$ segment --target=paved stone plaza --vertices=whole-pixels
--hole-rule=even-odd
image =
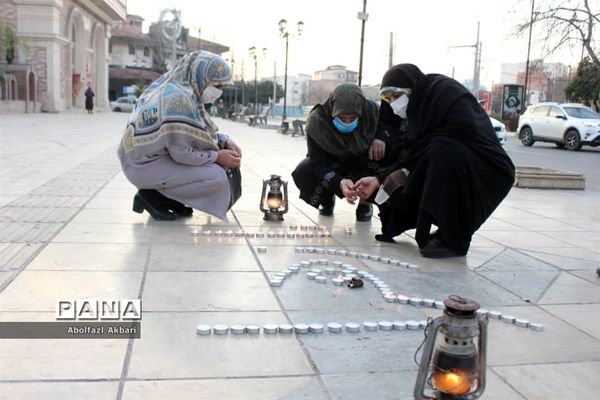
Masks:
[[[305,153],[305,139],[219,119],[215,120],[223,132],[228,132],[243,149],[243,195],[224,222],[198,212],[174,222],[158,222],[131,211],[134,190],[120,171],[115,151],[127,117],[126,113],[0,115],[0,321],[53,321],[56,299],[143,299],[142,339],[137,340],[61,339],[7,339],[0,341],[0,399],[411,399],[417,369],[412,356],[423,339],[423,330],[307,334],[196,336],[196,325],[310,323],[419,320],[440,315],[440,310],[385,301],[371,283],[355,290],[307,280],[305,267],[279,287],[269,287],[268,278],[293,263],[315,258],[347,262],[386,281],[395,293],[440,300],[454,293],[479,301],[483,307],[544,325],[541,333],[496,320],[489,320],[488,384],[484,399],[596,399],[600,390],[600,281],[595,271],[600,264],[600,192],[587,191],[550,191],[515,189],[475,236],[468,257],[440,261],[421,258],[410,232],[390,245],[373,240],[381,225],[376,218],[370,223],[356,223],[353,207],[338,200],[334,217],[323,217],[300,200],[289,174]],[[275,173],[290,182],[290,209],[283,223],[264,222],[258,208],[262,181]],[[328,254],[296,253],[296,246],[352,251],[402,260],[419,266],[410,268]],[[287,231],[290,226],[327,226],[332,238],[270,238],[268,232]],[[208,236],[192,232],[241,230],[266,233],[265,237]],[[267,246],[267,252],[258,252],[256,246]]]

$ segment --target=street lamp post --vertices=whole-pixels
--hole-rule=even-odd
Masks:
[[[285,39],[286,48],[285,53],[284,83],[284,105],[282,119],[282,128],[286,131],[287,107],[287,78],[288,58],[289,38],[291,34],[287,29],[287,22],[284,18],[279,21],[279,27],[280,37]],[[297,21],[297,37],[301,36],[303,27],[304,25],[302,21]]]
[[[368,19],[368,15],[366,12],[367,0],[363,0],[363,11],[358,13],[358,19],[362,21],[360,45],[359,69],[358,80],[358,84],[360,87],[362,83],[363,67],[363,56],[364,42],[365,24]]]
[[[254,61],[254,114],[257,115],[259,114],[258,107],[258,102],[257,79],[257,63],[258,55],[256,49],[254,46],[248,49],[251,57]],[[263,48],[263,57],[266,57],[267,48]]]
[[[531,0],[531,13],[529,27],[529,34],[527,54],[525,73],[524,92],[524,99],[521,99],[524,103],[522,110],[525,110],[529,104],[530,101],[528,91],[529,77],[530,55],[532,28],[534,21],[534,16],[535,0]]]

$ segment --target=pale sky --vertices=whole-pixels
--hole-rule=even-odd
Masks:
[[[363,6],[363,0],[223,0],[209,3],[199,0],[127,0],[128,13],[145,17],[144,32],[150,22],[158,20],[161,9],[174,7],[181,10],[183,23],[195,37],[201,28],[201,37],[229,46],[232,50],[237,75],[242,73],[242,60],[246,79],[254,79],[254,66],[247,49],[253,46],[259,49],[265,47],[269,50],[266,59],[260,56],[258,60],[258,76],[272,77],[275,62],[278,75],[283,75],[285,55],[285,41],[279,38],[278,23],[281,18],[288,20],[288,29],[295,33],[297,20],[304,21],[304,31],[299,39],[290,39],[289,48],[288,75],[301,73],[313,75],[315,71],[324,69],[329,65],[340,64],[358,72],[359,61],[361,22],[356,16]],[[448,49],[448,46],[476,44],[477,21],[481,23],[482,60],[481,83],[488,86],[500,80],[500,63],[526,61],[527,35],[518,39],[510,35],[516,23],[529,18],[531,1],[505,0],[368,0],[363,67],[363,84],[379,84],[382,76],[388,67],[389,32],[395,33],[395,46],[394,63],[410,62],[417,65],[426,73],[440,73],[451,76],[454,66],[456,79],[462,81],[473,77],[474,48]],[[575,64],[579,61],[581,48],[564,52],[558,61]],[[530,59],[535,59],[541,55],[540,45],[533,43]]]

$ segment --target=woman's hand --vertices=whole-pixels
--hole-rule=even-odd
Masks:
[[[217,158],[216,163],[220,165],[225,168],[232,168],[240,166],[241,158],[236,151],[227,149],[217,151]]]
[[[377,189],[379,188],[380,184],[379,180],[375,177],[366,177],[359,179],[356,183],[354,187],[357,194],[360,198],[365,200],[370,198]]]
[[[350,204],[354,204],[354,203],[358,198],[357,192],[354,188],[354,184],[352,180],[348,179],[342,179],[340,182],[340,188],[343,194],[346,199]]]
[[[385,154],[386,144],[385,142],[379,139],[374,139],[374,140],[369,149],[368,154],[369,159],[377,161],[383,158]]]
[[[233,151],[236,152],[238,157],[240,158],[242,157],[242,153],[241,149],[235,142],[231,140],[227,140],[225,143],[225,149],[228,149]]]

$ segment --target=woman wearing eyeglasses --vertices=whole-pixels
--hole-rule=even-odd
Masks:
[[[413,64],[399,64],[388,70],[382,80],[380,95],[385,102],[379,117],[380,124],[397,125],[406,119],[407,127],[405,132],[398,131],[400,144],[395,163],[378,171],[376,176],[365,177],[356,182],[355,187],[362,199],[374,198],[380,205],[380,216],[382,223],[382,234],[376,236],[377,240],[392,242],[394,237],[407,230],[416,228],[416,240],[423,257],[440,258],[467,255],[473,233],[482,225],[509,192],[514,180],[514,165],[498,141],[490,121],[473,95],[457,81],[439,74],[424,74]],[[437,226],[437,231],[430,233],[433,225]],[[384,107],[393,112],[384,113]]]

